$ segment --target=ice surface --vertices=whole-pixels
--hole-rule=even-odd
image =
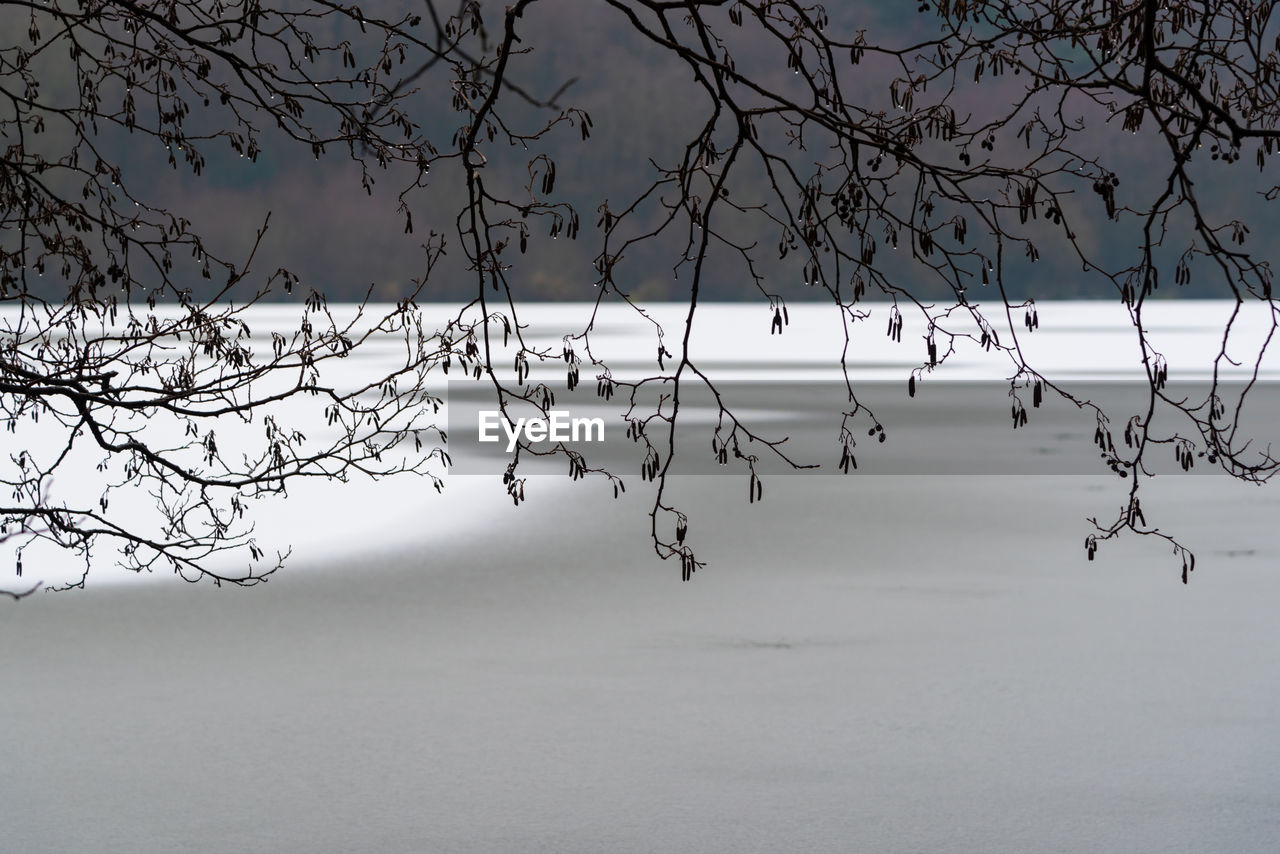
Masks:
[[[415,480],[297,499],[299,512],[266,520],[273,533],[301,539],[295,563],[265,586],[244,590],[185,585],[165,578],[31,597],[0,615],[0,850],[20,852],[598,851],[1135,852],[1270,854],[1280,838],[1280,640],[1274,615],[1280,592],[1275,494],[1215,477],[1161,478],[1143,508],[1201,555],[1190,585],[1179,584],[1179,566],[1161,544],[1132,538],[1103,546],[1094,562],[1084,560],[1085,516],[1113,514],[1123,499],[1119,482],[1106,476],[771,478],[764,502],[749,506],[737,477],[687,477],[674,482],[671,500],[690,511],[690,540],[711,564],[681,585],[678,568],[653,557],[639,481],[617,502],[603,483],[537,480],[519,509],[486,479],[452,478],[443,498]],[[1053,311],[1039,307],[1046,338]]]

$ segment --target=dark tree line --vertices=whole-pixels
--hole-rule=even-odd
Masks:
[[[1194,556],[1143,516],[1139,492],[1157,454],[1263,482],[1277,463],[1238,426],[1276,322],[1269,263],[1255,249],[1248,220],[1265,223],[1280,186],[1268,184],[1276,135],[1279,31],[1271,3],[1077,2],[921,2],[909,24],[888,34],[857,24],[862,11],[779,0],[456,3],[69,2],[0,3],[7,43],[0,50],[0,407],[11,436],[0,536],[19,545],[46,539],[91,559],[99,543],[116,542],[127,567],[170,566],[188,576],[252,585],[280,565],[253,541],[249,499],[299,480],[438,470],[445,457],[431,383],[450,367],[483,382],[503,411],[521,400],[548,409],[554,388],[525,381],[530,364],[564,360],[568,385],[594,381],[601,396],[637,402],[626,415],[653,485],[652,538],[658,556],[680,561],[685,579],[701,565],[687,537],[691,518],[668,498],[682,394],[709,389],[722,409],[710,453],[740,468],[754,499],[764,494],[747,438],[783,456],[786,447],[742,419],[691,350],[709,279],[728,270],[757,289],[764,321],[785,334],[788,299],[822,299],[841,317],[847,341],[870,334],[899,337],[908,314],[926,330],[902,393],[911,394],[960,349],[980,347],[1007,361],[1013,427],[1053,394],[1093,412],[1101,464],[1129,482],[1126,504],[1087,538],[1087,554],[1125,531],[1167,539],[1187,576]],[[199,180],[212,163],[258,158],[264,148],[350,169],[357,188],[389,204],[421,258],[406,296],[390,307],[367,301],[354,321],[330,313],[325,294],[258,256],[268,220],[248,225],[239,251],[207,246],[191,212],[155,202],[157,174]],[[585,147],[608,133],[609,117],[573,106],[589,79],[538,85],[538,16],[608,16],[620,32],[683,73],[686,85],[659,120],[679,134],[677,147],[649,155],[644,186],[612,188],[605,174],[589,209],[557,194],[566,134]],[[1023,284],[1045,270],[1105,282],[1128,313],[1147,386],[1140,412],[1122,427],[1022,355],[1040,317]],[[596,307],[619,302],[649,321],[635,286],[661,256],[687,297],[682,328],[655,328],[655,371],[641,380],[618,380],[592,352],[593,316],[567,321],[564,348],[542,351],[524,341],[520,311],[527,256],[575,240]],[[1169,395],[1167,359],[1148,338],[1143,314],[1151,300],[1190,284],[1236,302],[1202,397]],[[885,431],[844,366],[847,404],[834,457],[853,471],[858,437]],[[441,329],[425,328],[417,304],[440,276],[467,276],[472,296]],[[248,309],[281,292],[297,295],[298,330],[290,336],[255,334],[246,321]],[[347,377],[339,360],[393,336],[404,358],[378,376]],[[1246,354],[1232,336],[1248,303],[1269,312],[1270,333]],[[58,493],[56,475],[88,466],[102,475],[93,497]],[[127,488],[148,491],[156,517],[113,514],[111,498]],[[511,499],[523,498],[522,461],[546,450],[522,444],[504,479]],[[206,558],[239,547],[251,558],[243,574],[215,573]],[[561,447],[573,476],[620,477]],[[311,413],[306,423],[279,423],[274,413],[292,400]],[[639,404],[656,389],[666,401],[660,410]],[[1227,374],[1245,379],[1228,394]]]

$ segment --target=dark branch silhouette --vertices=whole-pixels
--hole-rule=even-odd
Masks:
[[[527,383],[531,365],[564,359],[570,390],[590,371],[603,398],[619,395],[652,492],[651,534],[658,557],[679,559],[685,580],[702,565],[688,539],[691,517],[668,497],[682,404],[695,389],[711,394],[719,411],[709,453],[742,472],[751,502],[765,497],[755,448],[795,467],[812,465],[754,427],[692,353],[705,293],[729,276],[751,283],[767,307],[771,331],[785,335],[788,299],[823,299],[843,321],[845,406],[837,444],[841,471],[855,471],[858,431],[883,442],[887,426],[859,397],[847,345],[883,317],[868,302],[888,301],[887,336],[901,341],[905,315],[914,314],[925,331],[903,389],[910,395],[961,348],[980,347],[1007,361],[1014,428],[1051,393],[1093,414],[1102,466],[1129,481],[1127,504],[1086,539],[1087,554],[1126,531],[1167,540],[1187,577],[1195,557],[1171,535],[1146,522],[1139,497],[1154,455],[1172,452],[1185,469],[1200,460],[1246,482],[1268,480],[1278,461],[1241,429],[1241,417],[1278,324],[1269,264],[1250,250],[1248,218],[1263,218],[1280,185],[1223,195],[1249,157],[1265,177],[1279,132],[1277,24],[1269,4],[1057,0],[981,3],[926,0],[887,34],[855,27],[856,15],[789,0],[694,2],[606,0],[589,8],[624,37],[687,74],[680,108],[643,119],[679,133],[680,149],[619,166],[644,177],[640,190],[603,187],[588,203],[598,216],[590,250],[595,311],[567,333],[560,353],[528,344],[520,318],[529,247],[555,238],[584,239],[581,202],[556,193],[567,134],[589,147],[595,122],[585,109],[560,104],[578,78],[530,84],[542,47],[521,35],[552,2],[461,3],[448,15],[435,5],[312,3],[289,9],[256,2],[57,3],[0,3],[8,43],[0,55],[0,415],[11,432],[52,438],[52,444],[10,452],[0,537],[53,542],[89,558],[98,541],[115,541],[128,568],[170,567],[188,577],[253,585],[276,571],[284,555],[265,556],[253,540],[248,500],[303,479],[424,472],[436,480],[446,457],[428,379],[455,367],[486,385],[501,412],[520,401],[548,411],[555,397],[547,383]],[[457,203],[454,231],[426,236],[418,275],[391,308],[366,300],[352,319],[335,316],[325,296],[287,269],[256,269],[267,224],[237,258],[216,256],[187,217],[152,202],[129,146],[162,145],[169,169],[200,177],[211,158],[258,158],[266,145],[322,161],[340,152],[357,166],[364,191],[386,175],[407,236],[416,211]],[[1147,384],[1145,405],[1116,441],[1108,414],[1026,358],[1022,344],[1040,325],[1032,287],[1046,266],[1105,283],[1127,310]],[[1143,314],[1164,272],[1166,291],[1195,282],[1236,303],[1202,397],[1187,400],[1168,393],[1168,359],[1149,341]],[[608,302],[629,306],[656,334],[655,372],[622,381],[591,350],[597,310]],[[657,252],[666,256],[688,302],[682,329],[673,335],[652,320],[635,288]],[[441,330],[426,329],[416,307],[450,251],[471,278],[474,295]],[[594,473],[623,490],[623,478],[561,445],[547,450],[519,442],[505,471],[507,495],[523,501],[527,455],[564,454],[573,479]],[[334,362],[387,338],[401,342],[403,359],[391,369],[346,384],[328,380]],[[301,300],[296,334],[256,336],[246,322],[254,305],[292,295]],[[54,475],[88,466],[102,475],[96,502],[59,494]],[[1265,339],[1245,354],[1232,337],[1248,302],[1270,312]],[[151,521],[111,512],[113,496],[145,489],[157,514]],[[207,558],[227,549],[248,551],[250,567],[240,575],[214,571]],[[315,421],[280,423],[277,407],[302,400]],[[1227,395],[1225,382],[1243,377],[1243,392]]]

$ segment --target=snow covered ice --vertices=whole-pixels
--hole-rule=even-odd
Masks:
[[[263,521],[263,533],[296,543],[295,559],[269,584],[246,590],[184,584],[164,575],[127,579],[10,603],[0,621],[3,851],[516,851],[1233,852],[1273,852],[1280,833],[1280,649],[1274,612],[1280,598],[1274,492],[1213,476],[1158,478],[1143,506],[1201,555],[1186,588],[1167,549],[1131,536],[1084,560],[1085,517],[1110,514],[1121,497],[1106,469],[1075,475],[774,477],[762,504],[748,505],[739,477],[682,477],[673,487],[708,566],[682,585],[677,568],[652,556],[640,480],[617,502],[603,481],[539,478],[519,509],[488,478],[452,476],[443,497],[414,479],[294,495]],[[1042,357],[1079,376],[1116,361],[1103,332],[1082,352],[1052,325],[1093,325],[1089,307],[1040,304]],[[745,358],[753,323],[768,341],[768,317],[733,305],[707,330],[744,329],[715,338],[726,370]],[[816,333],[780,357],[780,376],[816,371],[831,355]],[[878,342],[859,369],[903,380],[914,351]],[[1181,338],[1187,360],[1211,323],[1183,315],[1152,332]],[[956,373],[987,371],[975,354]],[[811,319],[793,306],[791,332]],[[641,346],[621,329],[615,347]]]

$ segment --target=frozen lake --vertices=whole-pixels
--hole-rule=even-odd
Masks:
[[[647,543],[646,494],[637,476],[620,502],[603,482],[537,478],[526,505],[514,509],[492,477],[452,476],[444,497],[413,481],[296,494],[264,520],[264,533],[297,543],[294,561],[267,585],[245,590],[183,584],[165,576],[123,579],[7,604],[0,619],[1,849],[17,851],[508,851],[1243,852],[1274,852],[1280,833],[1280,579],[1274,521],[1280,494],[1210,475],[1158,478],[1144,503],[1147,516],[1198,551],[1197,571],[1185,588],[1168,549],[1133,538],[1105,544],[1094,563],[1084,560],[1085,517],[1115,513],[1123,488],[1105,469],[1080,473],[772,477],[764,503],[748,505],[741,477],[683,477],[674,486],[707,567],[682,585],[677,566],[657,561]],[[764,308],[718,307],[706,359],[755,379],[767,359],[782,390],[793,381],[822,379],[831,342],[818,315],[793,307],[790,347],[771,341]],[[1041,304],[1041,364],[1090,382],[1126,352],[1123,329],[1087,306]],[[1153,326],[1186,376],[1212,347],[1212,305],[1172,306]],[[915,355],[909,344],[887,345],[874,321],[860,375],[903,382]],[[998,379],[1002,370],[971,353],[957,364],[954,380]],[[647,339],[618,327],[609,343],[637,367]],[[1081,427],[1066,420],[1046,429],[1069,435]],[[558,307],[536,309],[549,326]]]

